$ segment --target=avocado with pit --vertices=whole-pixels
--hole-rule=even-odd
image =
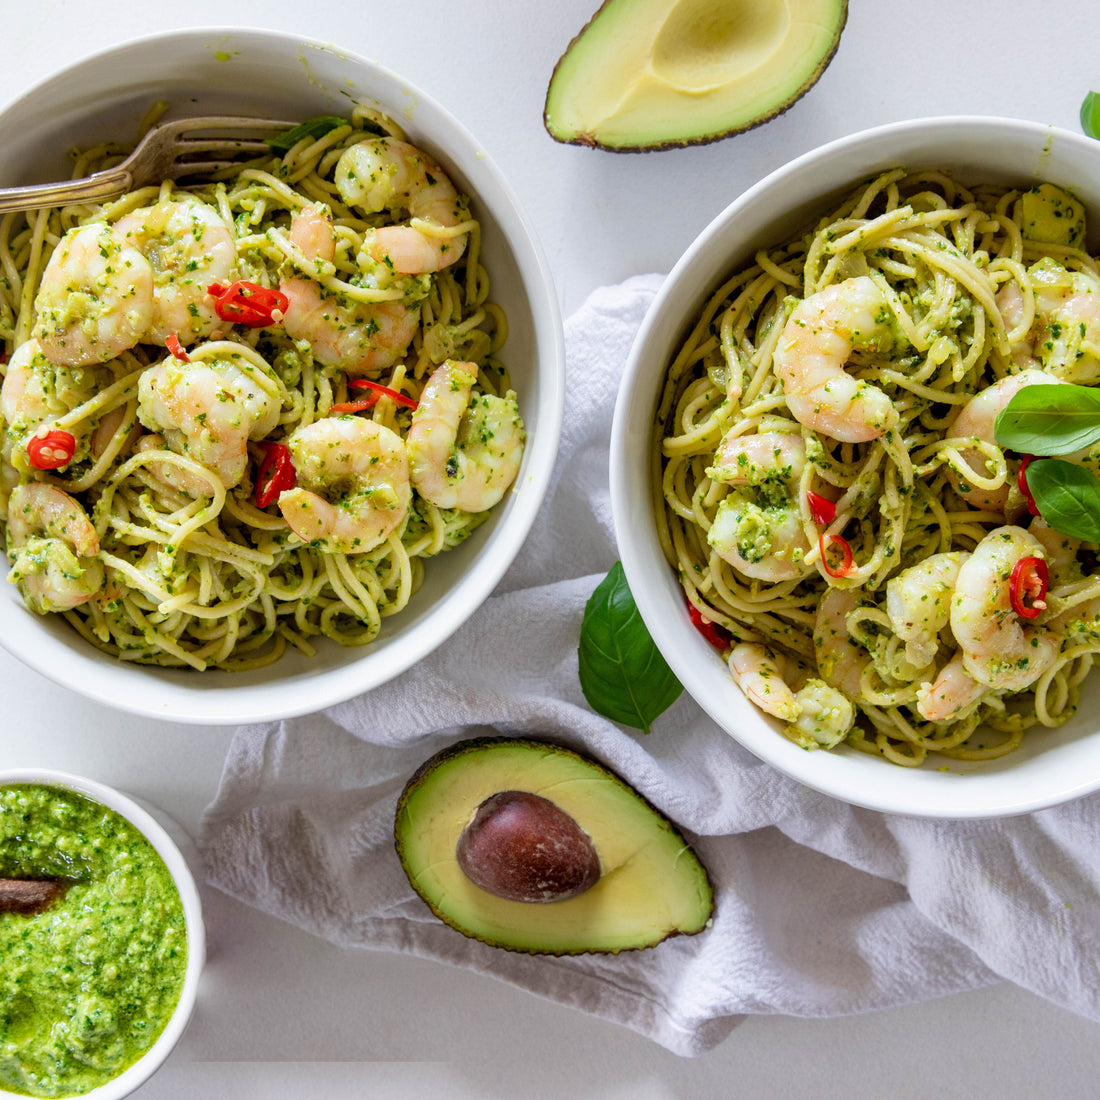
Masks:
[[[438,918],[463,934],[495,947],[534,954],[610,953],[652,947],[671,936],[698,934],[709,924],[714,908],[713,890],[705,868],[675,826],[623,780],[597,762],[563,746],[531,739],[475,738],[456,743],[425,762],[409,780],[399,800],[395,820],[395,847],[409,882]]]
[[[560,58],[550,81],[544,112],[545,127],[555,140],[621,152],[639,152],[712,142],[757,126],[785,111],[817,82],[834,55],[847,17],[847,0],[606,0]]]

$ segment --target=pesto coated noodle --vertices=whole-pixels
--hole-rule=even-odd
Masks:
[[[517,475],[526,436],[517,401],[498,353],[507,338],[507,318],[493,302],[480,253],[480,230],[467,196],[387,118],[358,107],[348,121],[331,120],[284,151],[246,161],[205,180],[143,188],[105,205],[76,205],[0,219],[0,333],[7,350],[0,404],[3,425],[0,509],[12,581],[35,612],[62,614],[89,643],[123,660],[166,666],[239,670],[271,664],[290,645],[310,655],[319,636],[350,647],[369,643],[419,588],[428,559],[461,543],[489,515]],[[73,175],[82,176],[122,159],[124,148],[101,146],[78,153]]]
[[[1033,513],[1017,479],[1022,456],[1001,449],[994,439],[994,418],[1019,388],[1036,383],[1100,384],[1100,267],[1086,252],[1084,213],[1076,198],[1048,183],[1021,190],[990,186],[965,187],[943,172],[894,169],[871,179],[802,236],[759,254],[713,294],[669,369],[658,409],[658,526],[665,555],[677,571],[694,616],[722,649],[732,676],[752,702],[781,721],[785,734],[807,750],[845,743],[907,767],[922,763],[929,752],[970,760],[998,757],[1016,748],[1029,727],[1057,727],[1075,713],[1081,685],[1100,650],[1100,577],[1096,571],[1097,545],[1060,535]],[[1068,457],[1100,473],[1100,447]]]

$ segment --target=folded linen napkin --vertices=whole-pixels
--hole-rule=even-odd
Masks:
[[[1007,979],[1100,1021],[1100,795],[1032,815],[997,821],[928,821],[853,808],[780,775],[731,740],[685,695],[658,720],[648,736],[616,726],[590,711],[577,680],[576,644],[585,601],[616,558],[605,459],[616,386],[635,330],[660,283],[659,276],[641,276],[596,292],[567,325],[568,401],[561,449],[547,501],[518,559],[494,595],[451,639],[402,678],[321,714],[239,729],[232,740],[219,790],[204,818],[200,841],[208,881],[236,897],[341,945],[402,951],[476,969],[543,996],[637,1030],[677,1054],[696,1055],[719,1043],[746,1013],[834,1016],[911,1003]],[[410,888],[393,851],[392,822],[398,793],[419,763],[456,739],[488,732],[544,736],[585,750],[612,767],[688,832],[717,885],[717,917],[704,934],[669,940],[652,950],[615,956],[531,957],[486,947],[438,923]]]

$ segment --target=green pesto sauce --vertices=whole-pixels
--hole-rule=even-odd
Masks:
[[[35,785],[0,786],[0,878],[62,878],[72,883],[65,895],[39,914],[0,913],[0,1087],[33,1097],[78,1096],[118,1076],[151,1047],[172,1015],[183,985],[187,959],[185,918],[179,894],[163,861],[145,838],[121,816],[93,800],[60,788]]]

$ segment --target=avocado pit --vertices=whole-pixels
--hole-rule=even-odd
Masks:
[[[553,903],[576,897],[591,888],[600,878],[600,862],[592,841],[576,821],[548,799],[529,792],[512,790],[496,793],[480,803],[460,837],[455,851],[460,868],[471,882],[494,896],[511,901],[530,903]]]

